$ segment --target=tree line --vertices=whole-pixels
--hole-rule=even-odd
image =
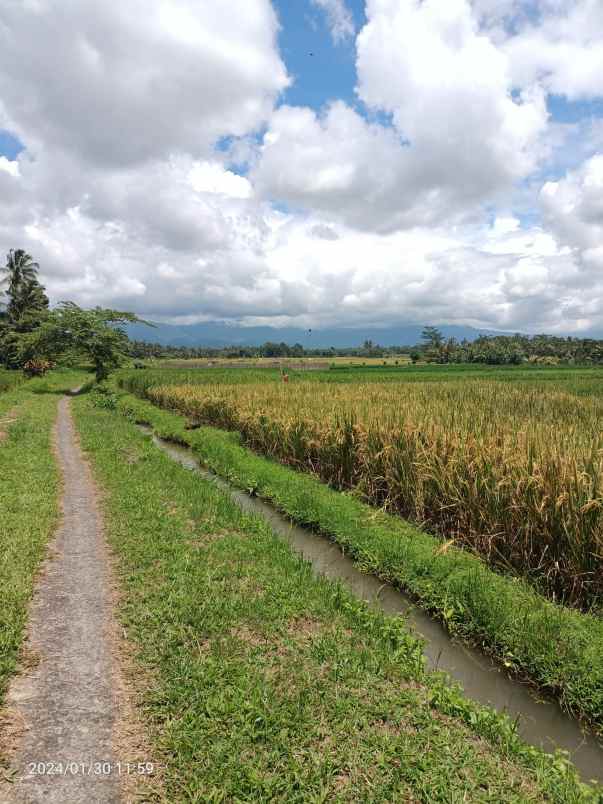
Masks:
[[[548,364],[578,364],[583,365],[603,363],[603,340],[589,338],[563,337],[542,334],[530,336],[521,334],[488,336],[481,335],[473,341],[450,338],[446,339],[436,327],[424,327],[422,339],[418,344],[389,346],[385,347],[368,340],[358,347],[340,348],[304,348],[301,344],[289,345],[285,343],[267,342],[260,346],[194,347],[165,345],[138,340],[130,341],[129,354],[136,359],[186,359],[205,358],[250,359],[259,357],[274,358],[303,358],[364,357],[383,358],[409,354],[413,363],[424,362],[444,364],[451,363],[479,363],[493,365],[517,365],[525,363]]]
[[[142,321],[133,313],[98,307],[86,310],[69,301],[62,302],[51,310],[45,289],[38,279],[39,265],[23,249],[9,251],[5,264],[0,270],[0,364],[11,369],[23,369],[29,373],[42,373],[58,358],[84,359],[92,363],[97,380],[101,380],[127,359],[168,358],[274,358],[388,357],[408,353],[413,362],[450,363],[479,363],[495,365],[516,365],[527,363],[603,364],[603,340],[545,335],[481,335],[473,341],[445,338],[437,327],[425,326],[420,344],[384,347],[369,340],[354,348],[305,348],[298,343],[291,346],[283,342],[267,342],[260,346],[241,346],[220,348],[168,346],[128,338],[123,325]]]
[[[565,337],[542,334],[530,336],[521,334],[488,336],[481,335],[473,341],[463,340],[459,342],[452,338],[446,339],[436,327],[426,327],[423,331],[423,338],[420,346],[411,351],[411,357],[415,360],[423,359],[429,362],[440,363],[478,363],[494,365],[517,365],[525,363],[548,364],[603,364],[603,340],[589,338]]]
[[[319,358],[342,357],[385,357],[408,352],[411,347],[383,347],[366,340],[362,346],[341,348],[329,347],[308,349],[297,343],[292,346],[284,342],[267,342],[258,346],[193,347],[166,345],[137,340],[132,340],[130,350],[131,356],[136,359],[153,358],[172,358],[183,359],[206,358],[237,358],[248,359],[261,357],[270,358],[282,358],[310,357]]]

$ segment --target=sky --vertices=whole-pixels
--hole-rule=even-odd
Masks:
[[[217,320],[249,325],[317,327],[387,326],[412,323],[465,324],[481,328],[580,335],[603,332],[603,3],[599,0],[198,0],[19,0],[0,0],[0,253],[23,247],[41,264],[41,278],[54,304],[62,300],[132,310],[151,320],[182,324]]]

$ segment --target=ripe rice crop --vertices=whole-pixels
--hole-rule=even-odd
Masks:
[[[549,387],[522,387],[483,379],[447,382],[331,384],[302,379],[290,384],[252,382],[245,384],[164,385],[145,389],[146,395],[157,404],[180,412],[198,422],[240,432],[246,445],[281,462],[315,473],[337,489],[352,491],[370,503],[396,513],[482,555],[490,565],[524,575],[549,596],[575,606],[600,608],[603,588],[603,440],[600,427],[603,399],[595,396],[578,396]]]

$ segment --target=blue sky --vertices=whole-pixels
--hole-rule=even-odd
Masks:
[[[355,38],[350,37],[336,44],[332,40],[325,13],[310,0],[272,0],[281,25],[279,40],[281,55],[293,80],[292,86],[285,92],[279,102],[296,106],[306,106],[320,112],[332,101],[343,100],[366,118],[388,125],[389,116],[378,110],[371,110],[356,96],[355,87],[357,82]],[[603,119],[603,99],[572,101],[560,94],[548,94],[546,103],[553,123],[578,124],[590,120]],[[561,149],[551,161],[541,166],[536,175],[541,180],[556,179],[568,169],[576,166],[576,159],[585,157],[582,152],[577,158],[575,143],[570,140],[566,150]],[[366,22],[364,0],[347,0],[347,8],[352,16],[356,33]],[[523,4],[523,15],[532,21],[540,19],[539,3],[528,0]],[[531,223],[539,219],[539,211],[533,210],[528,213],[518,210],[518,219]],[[514,29],[514,20],[508,20],[509,29]]]
[[[275,0],[274,5],[282,27],[279,37],[281,53],[290,74],[294,79],[293,85],[285,93],[283,102],[294,105],[309,106],[316,109],[335,99],[341,99],[351,104],[356,104],[354,89],[356,81],[354,38],[349,38],[335,45],[332,40],[325,15],[321,10],[307,0]],[[364,4],[361,0],[354,0],[346,5],[353,16],[355,27],[358,31],[365,21]]]
[[[333,42],[325,12],[310,0],[272,0],[281,26],[278,39],[281,56],[293,81],[291,86],[282,94],[278,104],[309,107],[317,111],[323,110],[330,102],[341,100],[357,110],[359,114],[387,125],[388,115],[367,108],[357,97],[355,90],[357,80],[355,60],[356,54],[354,37],[349,37],[337,43]],[[553,122],[575,124],[591,119],[603,119],[603,98],[571,101],[562,95],[550,94],[547,98],[547,107]],[[0,129],[0,155],[13,160],[25,147],[12,132]],[[347,0],[346,5],[353,19],[355,31],[359,31],[366,22],[364,0]],[[543,166],[538,175],[543,178],[557,178],[566,166],[566,160]],[[537,3],[529,1],[524,4],[524,11],[533,21],[539,18]],[[567,153],[567,165],[573,166],[572,153]]]
[[[23,149],[22,145],[16,137],[9,132],[0,129],[0,156],[4,156],[10,160],[14,160]]]
[[[554,95],[549,95],[547,102],[549,111],[554,121],[565,123],[575,123],[590,118],[603,118],[603,99],[597,99],[585,101],[568,101],[564,96]]]

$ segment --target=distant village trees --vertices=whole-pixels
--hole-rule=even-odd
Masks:
[[[409,354],[413,363],[480,363],[494,365],[517,365],[525,363],[603,365],[603,340],[545,335],[482,335],[472,341],[446,338],[436,326],[424,326],[421,343],[382,346],[368,339],[356,348],[305,348],[300,344],[289,345],[283,342],[267,342],[260,346],[233,346],[221,348],[170,346],[128,339],[124,325],[140,321],[133,313],[101,308],[86,310],[71,302],[63,302],[51,310],[44,286],[38,280],[39,265],[24,250],[16,249],[9,252],[4,266],[0,267],[0,365],[14,369],[41,366],[53,360],[70,356],[75,360],[82,358],[92,363],[97,378],[101,379],[128,358],[232,358],[247,359],[256,357],[279,358],[325,358],[342,357],[381,358]]]

